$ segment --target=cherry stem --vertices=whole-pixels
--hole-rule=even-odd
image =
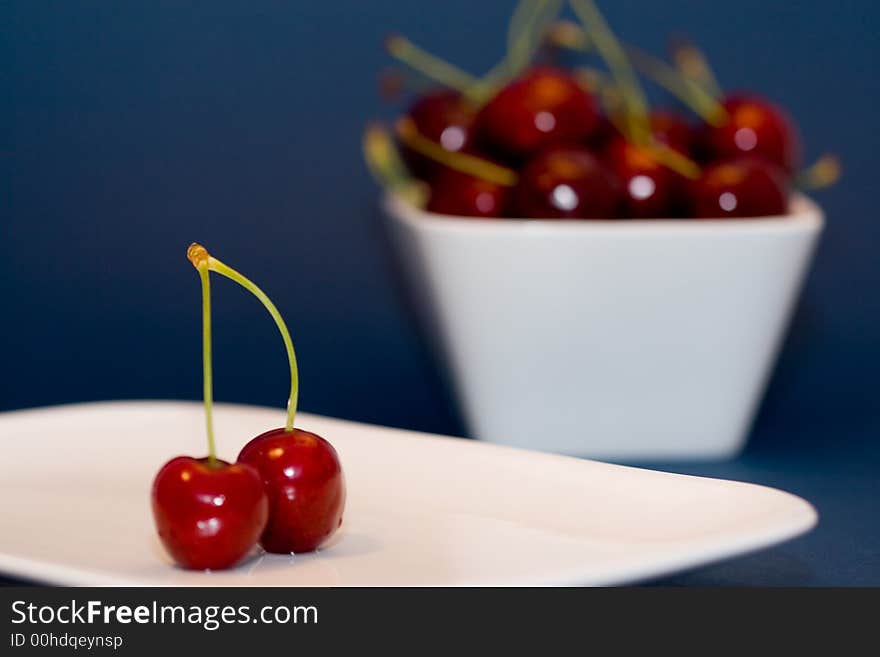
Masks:
[[[202,303],[202,335],[203,385],[203,400],[205,411],[206,429],[208,445],[208,459],[209,465],[214,466],[217,462],[213,426],[212,346],[211,323],[211,298],[207,251],[198,244],[191,244],[187,251],[187,257],[197,269],[201,281]]]
[[[631,64],[643,74],[682,102],[703,120],[715,126],[722,125],[728,120],[727,114],[722,105],[716,100],[716,96],[696,80],[686,76],[682,72],[660,59],[630,45],[621,44]],[[580,52],[590,52],[593,48],[589,38],[580,27],[568,21],[563,21],[556,24],[548,33],[548,37],[554,46]]]
[[[519,0],[508,24],[505,56],[479,82],[480,88],[477,95],[487,99],[498,88],[520,75],[532,60],[542,44],[542,38],[548,24],[559,14],[562,4],[560,0]]]
[[[272,317],[282,337],[286,350],[289,364],[291,384],[287,408],[287,418],[285,431],[292,432],[298,398],[298,391],[299,387],[297,362],[290,333],[278,309],[265,293],[249,279],[236,270],[209,254],[202,245],[194,244],[189,247],[188,255],[201,274],[204,267],[205,277],[208,271],[212,271],[235,282],[247,290],[260,301]]]
[[[571,0],[571,5],[583,25],[591,42],[610,70],[623,98],[628,128],[627,135],[635,143],[643,143],[647,141],[650,133],[647,117],[647,101],[625,51],[617,38],[592,0]]]
[[[719,98],[723,94],[715,75],[706,57],[698,47],[686,39],[680,38],[671,44],[672,58],[680,72],[686,77],[698,83],[704,90],[715,98]]]
[[[478,78],[428,52],[417,46],[401,35],[390,35],[385,42],[385,46],[390,55],[405,65],[427,77],[443,85],[459,92],[464,96],[476,100],[475,96],[479,96],[481,84]]]
[[[375,179],[381,186],[389,188],[412,204],[418,207],[424,207],[429,193],[427,185],[417,180],[411,176],[399,153],[389,130],[382,123],[374,122],[367,125],[362,140],[363,155],[369,170]]]
[[[396,132],[401,141],[417,152],[452,169],[492,183],[504,186],[511,186],[517,183],[517,174],[512,170],[479,157],[459,152],[448,151],[439,144],[429,139],[420,133],[412,119],[405,117],[395,123]]]
[[[795,186],[804,190],[813,190],[822,189],[835,184],[839,179],[842,173],[842,169],[839,158],[832,154],[824,154],[814,163],[806,169],[798,173],[795,179]]]
[[[729,118],[723,106],[716,100],[716,96],[708,91],[696,80],[683,75],[678,69],[665,63],[664,61],[629,45],[627,51],[633,63],[639,70],[656,83],[681,101],[703,120],[712,125],[719,126],[727,122]]]

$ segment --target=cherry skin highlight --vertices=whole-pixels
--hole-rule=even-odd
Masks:
[[[212,463],[206,458],[202,459],[180,456],[171,460],[160,469],[154,480],[151,496],[153,514],[160,539],[175,561],[184,568],[199,570],[218,570],[232,567],[249,553],[266,527],[268,516],[268,499],[260,476],[256,469],[246,464],[230,464],[218,459]]]
[[[705,169],[700,179],[692,183],[689,196],[693,216],[699,218],[731,218],[781,215],[786,213],[789,191],[784,172],[770,162],[757,158],[738,158],[715,163]]]
[[[514,216],[526,218],[579,218],[586,219],[615,218],[618,214],[621,197],[617,181],[589,151],[579,146],[553,146],[543,151],[526,164],[512,193],[512,201]]]
[[[604,160],[619,181],[623,197],[622,215],[629,218],[666,218],[680,215],[679,201],[684,181],[680,175],[660,163],[649,149],[630,143],[621,137],[611,142],[605,151]]]
[[[792,174],[800,164],[800,142],[793,122],[781,108],[761,98],[744,95],[730,95],[722,103],[730,119],[721,126],[705,125],[699,137],[699,148],[704,159],[711,161],[744,155],[763,157],[781,168],[788,174]]]
[[[504,214],[507,192],[506,187],[449,169],[444,169],[437,176],[431,186],[431,193],[426,209],[434,213],[469,217],[488,218],[500,217]]]
[[[283,427],[263,433],[251,440],[240,452],[237,462],[254,467],[262,478],[269,501],[269,519],[260,541],[266,551],[276,553],[300,553],[314,551],[341,526],[346,495],[344,478],[338,456],[331,444],[316,434],[298,429],[287,432]]]
[[[419,134],[432,141],[451,152],[469,152],[472,140],[472,125],[474,118],[473,112],[463,100],[459,93],[449,90],[439,90],[422,95],[413,103],[407,114],[414,124]],[[426,181],[431,181],[439,170],[443,169],[442,165],[407,146],[402,143],[401,151],[412,174]]]
[[[546,66],[532,69],[503,88],[481,109],[476,118],[474,128],[476,141],[489,152],[515,162],[520,162],[549,144],[563,142],[585,142],[598,126],[600,118],[593,99],[568,72]]]

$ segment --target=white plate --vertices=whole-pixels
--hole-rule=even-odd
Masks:
[[[756,485],[661,473],[301,414],[296,424],[327,437],[338,449],[347,479],[348,499],[343,529],[327,548],[307,556],[259,555],[233,570],[210,573],[185,571],[171,565],[155,535],[149,505],[151,478],[164,462],[177,454],[204,455],[202,406],[187,402],[109,402],[10,412],[0,415],[0,572],[51,583],[78,585],[311,585],[322,586],[399,585],[530,585],[619,584],[667,574],[772,545],[809,530],[818,517],[808,502],[787,493]],[[216,413],[219,455],[231,460],[250,437],[284,423],[281,410],[220,404]]]

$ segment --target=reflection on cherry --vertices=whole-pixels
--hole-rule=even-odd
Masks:
[[[585,219],[616,218],[621,198],[618,182],[606,170],[595,156],[586,149],[578,146],[551,146],[529,161],[520,173],[519,181],[512,191],[513,215],[528,218],[580,218]]]
[[[623,196],[624,216],[636,218],[656,218],[673,217],[680,213],[679,202],[684,182],[680,175],[660,163],[649,149],[631,143],[622,138],[616,138],[605,150],[605,160],[620,182]]]
[[[564,142],[585,142],[599,125],[599,114],[592,98],[568,72],[546,66],[532,69],[500,90],[478,113],[474,127],[478,141],[490,152],[513,161],[521,161],[549,144]]]
[[[781,108],[761,98],[743,95],[730,95],[722,103],[729,120],[717,127],[706,123],[699,137],[699,147],[705,159],[711,161],[743,155],[760,156],[782,168],[787,174],[791,174],[800,165],[800,143],[793,122]]]
[[[426,209],[433,213],[480,218],[490,218],[503,216],[507,194],[507,187],[450,169],[443,169],[437,175],[431,186],[431,193]]]
[[[410,108],[407,114],[420,134],[450,152],[463,152],[469,149],[471,142],[471,126],[473,122],[473,113],[459,93],[449,90],[441,90],[421,95]],[[437,162],[412,149],[403,143],[402,152],[412,174],[424,180],[431,181],[441,167]]]
[[[693,216],[699,218],[726,218],[782,215],[787,211],[788,188],[785,173],[775,165],[763,159],[752,157],[742,157],[714,163],[704,170],[702,177],[691,185],[690,199]]]

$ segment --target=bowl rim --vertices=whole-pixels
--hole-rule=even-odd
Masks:
[[[807,196],[797,191],[791,195],[788,214],[782,215],[741,218],[694,219],[684,218],[633,219],[608,219],[586,220],[579,219],[489,218],[466,217],[431,213],[414,206],[392,191],[386,189],[381,204],[389,216],[416,229],[441,232],[490,233],[501,235],[529,233],[558,234],[582,234],[607,233],[641,235],[648,233],[687,234],[700,233],[767,233],[801,231],[819,231],[824,225],[824,213],[820,206]]]

